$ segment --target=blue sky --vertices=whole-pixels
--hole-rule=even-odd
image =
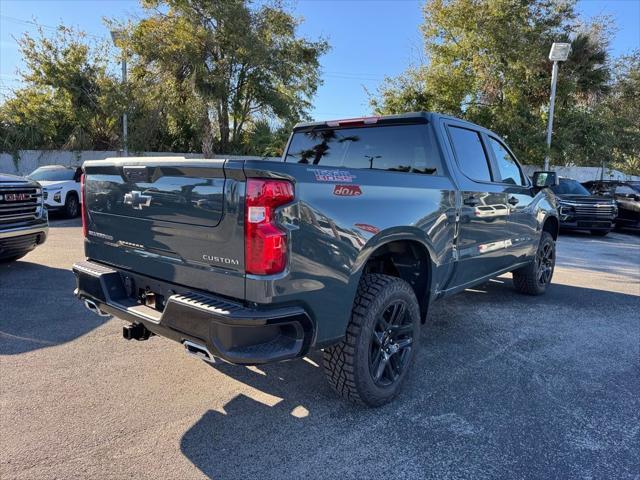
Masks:
[[[311,113],[315,119],[323,119],[360,116],[370,113],[365,88],[374,91],[385,75],[400,74],[409,64],[418,62],[422,56],[420,28],[423,0],[291,0],[295,15],[305,17],[299,33],[311,38],[324,37],[331,43],[333,49],[322,59],[324,84],[314,98],[314,108]],[[21,62],[14,37],[18,37],[25,31],[34,31],[35,27],[29,23],[35,18],[42,25],[53,26],[61,22],[78,27],[97,37],[108,37],[108,33],[102,22],[103,17],[125,18],[130,15],[141,15],[138,0],[0,0],[0,94],[19,84],[15,72]],[[640,47],[640,0],[580,0],[577,8],[585,19],[600,15],[611,15],[615,20],[618,30],[612,42],[612,54],[619,55]]]

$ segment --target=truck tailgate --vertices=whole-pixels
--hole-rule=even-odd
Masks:
[[[85,162],[85,197],[87,217],[87,231],[86,252],[87,258],[169,282],[238,298],[239,294],[244,295],[243,179],[242,171],[237,169],[225,175],[225,160],[191,160],[173,158],[125,158]]]

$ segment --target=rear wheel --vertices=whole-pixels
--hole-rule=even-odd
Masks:
[[[64,208],[64,213],[67,218],[73,218],[77,217],[80,211],[80,206],[78,197],[75,193],[71,193],[67,196]]]
[[[399,393],[417,349],[420,330],[420,311],[414,292],[410,285],[402,279],[382,274],[365,274],[360,283],[345,338],[342,342],[325,350],[323,362],[326,375],[332,388],[342,397],[352,402],[369,406],[379,406],[389,402]]]
[[[528,265],[517,270],[513,271],[513,282],[516,290],[529,295],[540,295],[544,293],[551,281],[555,266],[555,242],[552,236],[547,232],[543,232],[537,252],[534,261]]]
[[[591,234],[595,236],[605,236],[611,231],[609,230],[591,230]]]

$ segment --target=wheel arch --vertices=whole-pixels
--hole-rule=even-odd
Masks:
[[[370,273],[381,273],[397,277],[407,281],[413,289],[419,304],[422,321],[425,320],[432,294],[432,284],[435,265],[433,261],[434,255],[433,245],[420,229],[404,230],[393,229],[381,232],[370,239],[357,257],[353,277],[359,282],[363,274]]]
[[[544,221],[542,227],[542,231],[545,232],[545,231],[551,234],[554,240],[557,240],[559,233],[560,225],[559,221],[557,217],[553,215],[548,215]]]
[[[70,196],[75,196],[78,200],[80,203],[80,195],[73,189],[68,189],[65,195],[65,203]]]

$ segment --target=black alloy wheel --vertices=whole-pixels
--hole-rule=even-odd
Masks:
[[[550,282],[555,265],[555,251],[553,243],[545,242],[541,244],[536,256],[537,272],[537,280],[539,285],[545,286]]]
[[[419,346],[421,321],[421,312],[413,287],[403,279],[379,273],[365,273],[360,282],[345,337],[342,341],[324,349],[323,362],[325,372],[331,386],[340,396],[354,403],[375,407],[388,403],[400,392],[404,381],[407,377]]]
[[[414,328],[413,319],[407,313],[407,306],[403,300],[398,300],[388,306],[377,319],[371,339],[369,355],[369,367],[374,383],[381,387],[388,387],[400,378],[411,356]]]
[[[543,231],[541,237],[539,245],[535,256],[530,263],[525,266],[513,271],[513,282],[516,290],[529,295],[539,295],[543,294],[551,283],[554,271],[556,258],[555,247],[555,240],[549,232]]]

